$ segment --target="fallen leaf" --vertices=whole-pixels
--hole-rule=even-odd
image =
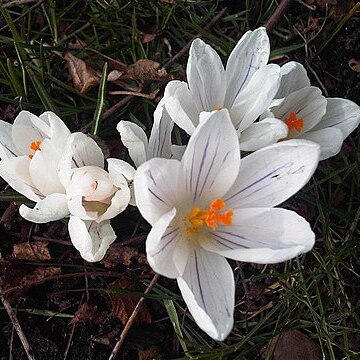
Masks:
[[[81,322],[90,321],[96,324],[101,324],[105,323],[109,316],[108,312],[106,311],[99,312],[97,306],[89,303],[90,302],[85,302],[79,307],[74,316],[70,322],[71,324]]]
[[[126,79],[126,78],[130,79],[143,81],[148,80],[161,80],[168,77],[168,75],[165,69],[160,67],[160,63],[147,59],[141,59],[129,66],[126,72],[121,79]]]
[[[356,72],[358,77],[360,77],[360,61],[353,58],[349,60],[348,64],[351,69],[352,70]]]
[[[119,294],[109,293],[112,303],[112,311],[113,315],[117,317],[121,322],[124,326],[126,324],[133,311],[139,300],[138,297],[131,296],[124,294]],[[151,323],[152,321],[151,315],[145,303],[143,303],[133,323],[141,323],[143,322],[147,323]],[[131,280],[125,277],[124,278],[115,282],[111,284],[111,288],[117,288],[129,290],[134,290]]]
[[[61,274],[61,269],[60,267],[56,267],[50,266],[49,267],[43,266],[34,267],[32,272],[28,273],[19,281],[18,285],[26,287],[27,286],[36,285],[43,280],[49,277],[56,275]]]
[[[37,261],[50,260],[51,256],[48,247],[48,242],[42,241],[33,241],[35,242],[30,242],[15,244],[13,248],[12,259],[21,260],[32,260]]]
[[[145,33],[141,38],[141,42],[144,43],[148,43],[154,40],[158,35],[159,34],[153,33]]]
[[[301,332],[297,330],[284,331],[281,335],[279,335],[274,337],[270,342],[267,348],[262,355],[263,358],[270,358],[273,353],[273,360],[305,360],[319,360],[323,359],[321,350],[319,345]]]
[[[154,345],[153,345],[149,347],[148,348],[139,350],[138,356],[139,360],[157,360],[161,359],[160,349],[158,346]]]
[[[68,52],[66,52],[61,56],[66,60],[70,78],[75,88],[80,94],[84,94],[89,91],[93,87],[99,84],[100,78],[96,71],[88,64],[84,61]]]
[[[101,262],[106,268],[113,268],[118,265],[122,265],[129,266],[136,261],[140,264],[145,264],[147,263],[145,254],[139,254],[138,250],[134,248],[122,245],[117,243],[111,245],[105,257]]]

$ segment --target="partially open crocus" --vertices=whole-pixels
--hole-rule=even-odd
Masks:
[[[319,146],[313,142],[293,140],[276,144],[255,152],[240,161],[239,140],[227,110],[221,110],[210,113],[204,117],[192,136],[181,160],[154,158],[142,164],[137,170],[134,181],[137,205],[142,215],[153,226],[146,241],[146,250],[149,263],[155,271],[170,278],[176,278],[181,292],[192,315],[199,327],[214,339],[223,340],[232,329],[235,291],[233,272],[225,258],[258,263],[275,263],[287,260],[312,249],[315,237],[308,223],[293,211],[273,207],[283,202],[302,188],[312,175],[319,161]]]
[[[27,111],[21,111],[12,125],[0,120],[0,154],[1,158],[0,165],[0,175],[15,190],[36,203],[35,208],[30,208],[24,205],[20,206],[20,214],[28,220],[39,223],[44,223],[60,219],[69,214],[64,188],[59,179],[57,167],[65,145],[70,135],[70,131],[58,116],[51,112],[45,112],[38,117]]]
[[[131,178],[132,168],[128,164],[118,159],[112,159],[108,171],[104,170],[104,156],[102,151],[92,138],[82,133],[74,133],[70,137],[63,155],[59,164],[59,178],[66,191],[66,195],[70,216],[68,227],[72,243],[79,251],[82,257],[88,261],[101,261],[111,243],[117,239],[109,220],[123,211],[127,206],[130,200],[130,192],[127,179],[124,175]]]
[[[320,161],[335,155],[340,151],[342,144],[345,139],[353,130],[359,126],[360,120],[360,107],[350,100],[339,98],[326,98],[321,94],[321,90],[317,87],[311,86],[306,71],[302,65],[296,62],[290,62],[281,67],[282,77],[279,90],[275,97],[274,104],[270,109],[271,113],[278,119],[282,120],[286,125],[288,129],[287,134],[282,140],[292,139],[296,138],[312,140],[321,146],[321,150]]]
[[[194,40],[191,46],[186,70],[187,82],[177,81],[170,81],[166,87],[164,97],[164,104],[170,116],[177,125],[191,135],[199,123],[199,114],[204,111],[209,112],[225,108],[229,111],[232,122],[240,137],[241,150],[252,151],[271,143],[285,136],[287,129],[282,122],[275,119],[267,119],[254,123],[263,112],[267,109],[278,90],[280,79],[280,66],[273,64],[267,65],[270,52],[269,40],[265,28],[259,28],[254,31],[248,31],[239,41],[229,56],[225,69],[217,52],[209,45],[199,39]]]

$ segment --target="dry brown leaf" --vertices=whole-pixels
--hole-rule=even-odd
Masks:
[[[159,34],[153,33],[146,33],[142,36],[141,41],[143,43],[148,43],[154,40],[158,35]]]
[[[348,64],[351,69],[352,70],[356,72],[358,77],[360,77],[360,61],[353,58],[349,60]]]
[[[79,307],[74,316],[70,322],[71,324],[81,322],[90,321],[96,324],[101,324],[105,323],[109,316],[108,312],[106,311],[99,312],[97,306],[95,305],[90,304],[86,302]]]
[[[130,79],[143,81],[148,80],[161,80],[168,77],[168,75],[165,69],[160,67],[160,63],[147,59],[141,59],[129,66],[126,72],[121,79],[126,79],[126,78]]]
[[[70,78],[76,90],[81,94],[88,92],[94,86],[99,84],[100,78],[96,71],[88,64],[84,61],[68,52],[66,52],[61,56],[66,60],[67,64]]]
[[[32,272],[26,274],[20,281],[18,285],[23,286],[30,286],[34,283],[38,284],[38,283],[47,278],[56,275],[61,274],[61,268],[59,267],[53,267],[40,266],[33,268]]]
[[[124,294],[109,294],[112,302],[112,311],[113,315],[119,318],[123,325],[126,324],[134,309],[139,300],[138,297],[131,296]],[[134,321],[136,323],[146,322],[147,323],[151,323],[152,321],[151,315],[145,303],[143,303]],[[129,290],[133,289],[130,279],[124,277],[123,279],[117,281],[110,286],[113,288],[117,288]]]
[[[117,243],[111,245],[105,257],[101,262],[106,268],[113,268],[118,265],[122,265],[129,266],[136,260],[139,264],[147,264],[146,258],[144,254],[139,254],[138,250],[134,248],[122,245]]]
[[[321,350],[318,344],[312,340],[307,336],[297,330],[291,330],[285,332],[278,336],[276,336],[271,340],[269,345],[266,351],[262,355],[263,358],[267,358],[273,354],[273,360],[305,360],[319,360],[323,359]]]
[[[159,346],[153,345],[149,347],[148,348],[139,350],[138,356],[139,360],[157,360],[161,359],[161,355]]]
[[[48,242],[42,241],[33,241],[35,242],[30,242],[15,244],[13,248],[12,259],[21,260],[32,260],[36,261],[50,260],[51,256],[47,246],[48,246]]]

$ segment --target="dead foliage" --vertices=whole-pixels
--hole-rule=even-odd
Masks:
[[[139,300],[139,297],[132,296],[125,294],[117,294],[111,293],[110,296],[112,303],[112,311],[113,315],[117,317],[121,321],[124,326],[129,319],[136,305]],[[152,323],[152,318],[148,308],[144,303],[135,319],[134,323]],[[115,282],[111,284],[110,288],[118,288],[124,290],[134,290],[134,286],[132,282],[129,278],[125,277],[124,278]]]
[[[360,61],[353,58],[349,60],[348,64],[351,69],[352,70],[357,73],[357,77],[359,77],[360,79]]]
[[[97,306],[88,302],[86,302],[81,305],[80,306],[76,312],[73,319],[69,322],[72,324],[82,322],[91,321],[92,323],[99,324],[103,324],[107,321],[109,317],[109,313],[106,311],[99,311]]]
[[[280,335],[274,337],[270,342],[266,350],[262,354],[262,358],[272,358],[275,360],[305,360],[303,359],[312,360],[319,360],[323,359],[321,350],[319,345],[301,332],[297,330],[290,330],[284,332]]]
[[[161,359],[161,354],[160,349],[158,346],[154,345],[147,348],[139,350],[138,356],[139,358],[139,360],[156,360]]]
[[[33,241],[35,242],[30,242],[15,244],[13,248],[13,252],[11,258],[15,260],[28,260],[39,261],[50,260],[51,256],[48,247],[48,242],[44,241]]]
[[[113,268],[119,265],[130,266],[135,262],[142,265],[147,264],[146,255],[142,254],[135,248],[130,247],[122,245],[117,243],[111,245],[105,257],[101,262],[106,268]]]

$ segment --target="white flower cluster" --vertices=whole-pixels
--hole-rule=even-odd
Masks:
[[[25,218],[38,224],[69,217],[68,227],[72,242],[86,261],[100,261],[116,236],[109,222],[129,205],[135,205],[152,227],[146,241],[147,261],[156,272],[170,278],[175,278],[190,312],[200,328],[215,340],[224,340],[232,329],[235,293],[234,273],[225,258],[256,263],[279,263],[306,252],[313,247],[315,236],[307,221],[292,211],[276,207],[300,190],[314,173],[319,161],[338,153],[345,138],[360,124],[360,107],[349,100],[324,97],[318,88],[311,86],[304,67],[297,62],[290,62],[281,67],[268,63],[270,51],[269,40],[264,27],[244,34],[228,58],[225,70],[216,51],[199,39],[192,43],[187,68],[187,82],[171,81],[166,87],[164,96],[155,111],[153,128],[149,139],[140,127],[128,121],[121,121],[117,128],[137,169],[120,159],[107,159],[106,170],[103,152],[91,137],[81,133],[72,133],[54,113],[46,112],[38,117],[23,110],[11,125],[0,121],[0,174],[12,188],[36,203],[34,208],[21,205],[20,214]],[[174,123],[191,135],[186,147],[171,144],[171,135]],[[241,151],[253,152],[241,159]]]

